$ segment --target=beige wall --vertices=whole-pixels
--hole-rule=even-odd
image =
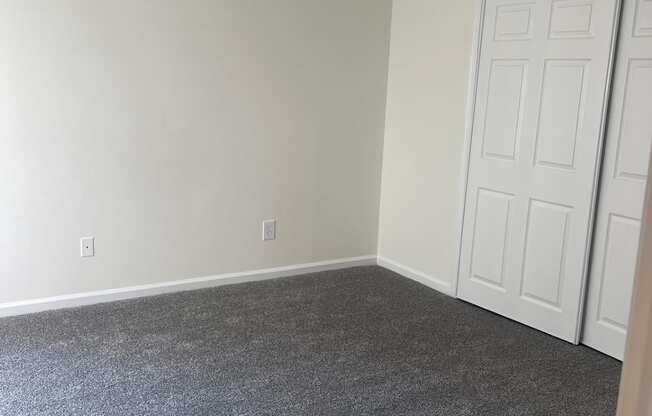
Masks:
[[[394,0],[393,5],[389,72],[380,218],[379,255],[434,280],[437,289],[448,291],[455,277],[456,237],[462,150],[464,138],[465,104],[476,1],[470,0],[442,2],[426,0]]]
[[[7,0],[0,3],[0,289],[0,303],[42,297],[376,253],[377,225],[391,0],[154,0],[54,0]],[[261,220],[278,217],[278,241],[261,242]],[[97,256],[86,260],[79,257],[79,237],[95,235]]]

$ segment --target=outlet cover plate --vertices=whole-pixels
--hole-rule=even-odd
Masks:
[[[84,237],[80,239],[81,258],[82,257],[92,257],[95,255],[94,242],[94,237]]]
[[[267,220],[263,221],[263,228],[262,237],[263,241],[268,241],[277,239],[276,238],[276,219],[269,219],[271,220]]]

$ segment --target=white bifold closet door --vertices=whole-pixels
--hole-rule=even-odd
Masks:
[[[652,0],[625,0],[622,15],[607,131],[607,137],[601,181],[587,303],[582,342],[619,359],[623,358],[639,241],[639,234],[652,137]]]
[[[487,0],[485,6],[462,240],[458,297],[571,342],[578,342],[582,294],[584,289],[594,197],[613,36],[618,0]]]

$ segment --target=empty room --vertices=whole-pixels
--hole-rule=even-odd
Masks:
[[[652,415],[652,189],[647,189],[652,141],[652,0],[0,0],[0,415],[175,415],[646,416]]]

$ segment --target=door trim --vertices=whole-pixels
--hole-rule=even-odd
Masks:
[[[471,153],[471,147],[476,101],[476,96],[484,23],[484,14],[486,7],[486,0],[475,0],[475,16],[468,84],[463,147],[459,187],[459,197],[457,217],[457,225],[455,229],[456,254],[454,269],[457,273],[452,282],[454,296],[459,298],[459,287],[463,228]],[[605,137],[616,52],[623,0],[616,0],[612,24],[612,30],[606,81],[603,93],[603,102],[600,120],[598,147],[595,161],[596,165],[593,179],[587,237],[583,264],[577,326],[573,343],[578,346],[583,328],[583,321],[590,266],[591,252],[596,211]]]
[[[462,239],[468,180],[468,175],[470,166],[471,148],[471,144],[473,132],[473,124],[475,109],[480,57],[482,46],[482,35],[484,24],[484,13],[486,4],[486,0],[475,0],[475,14],[473,27],[474,29],[471,47],[470,62],[466,102],[463,147],[461,163],[458,198],[458,209],[456,217],[455,237],[456,251],[455,249],[456,257],[454,260],[453,270],[455,270],[455,275],[453,279],[451,291],[455,298],[459,297],[458,286],[461,263]]]

